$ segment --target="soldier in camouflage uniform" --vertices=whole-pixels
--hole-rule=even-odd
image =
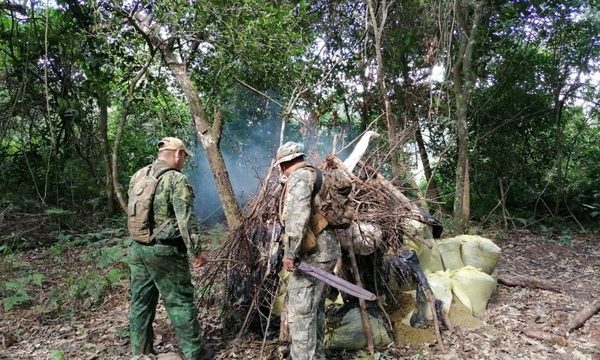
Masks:
[[[191,236],[190,222],[195,218],[192,207],[194,195],[188,179],[180,171],[184,166],[186,157],[192,154],[178,138],[167,137],[158,142],[158,158],[152,165],[155,172],[165,168],[172,168],[177,171],[168,171],[161,176],[153,199],[153,224],[161,224],[170,218],[166,226],[160,230],[151,243],[147,244],[129,240],[128,256],[131,284],[131,302],[129,312],[131,346],[133,355],[148,354],[153,353],[153,331],[152,326],[160,293],[169,318],[176,332],[183,353],[186,359],[211,359],[212,351],[204,347],[193,294],[194,293],[188,261],[188,257],[195,268],[201,267],[206,261],[195,238]],[[135,178],[137,174],[131,179],[130,192]]]
[[[306,166],[302,143],[287,142],[277,150],[277,161],[283,173],[283,179],[287,178],[282,211],[282,221],[285,227],[283,267],[288,271],[294,271],[294,259],[298,258],[320,268],[331,272],[341,254],[340,244],[333,230],[326,228],[316,238],[316,248],[308,253],[301,252],[301,243],[307,232],[312,212],[316,205],[312,192],[315,185],[314,169]],[[291,340],[290,357],[294,360],[310,360],[324,357],[323,353],[325,284],[320,281],[296,271],[291,274],[288,285],[287,300],[288,321]]]

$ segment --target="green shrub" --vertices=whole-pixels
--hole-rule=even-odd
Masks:
[[[22,306],[30,304],[34,298],[30,295],[31,287],[42,287],[45,276],[40,273],[36,273],[32,272],[20,277],[6,281],[1,284],[0,293],[3,297],[0,301],[5,311],[9,311],[18,306]]]

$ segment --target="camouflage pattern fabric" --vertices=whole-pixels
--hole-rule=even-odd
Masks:
[[[313,189],[312,176],[310,168],[302,167],[292,172],[287,181],[282,219],[285,226],[284,245],[284,256],[291,258],[299,257],[303,260],[328,271],[332,271],[337,258],[341,256],[340,244],[333,230],[325,229],[317,238],[317,244],[314,250],[308,254],[302,254],[300,250],[301,241],[307,231],[312,210],[315,205],[310,197]],[[293,360],[310,360],[321,354],[323,347],[324,323],[325,283],[296,271],[291,276],[287,291],[288,303],[287,307],[290,335],[292,342],[290,348],[290,355]]]
[[[336,259],[341,256],[341,250],[339,242],[333,230],[329,229],[324,230],[317,238],[317,247],[309,254],[301,254],[300,249],[301,242],[307,231],[311,214],[312,208],[317,206],[312,202],[311,195],[314,185],[312,182],[313,177],[311,173],[311,169],[307,167],[302,167],[292,172],[287,181],[284,203],[284,208],[282,212],[283,220],[285,226],[284,247],[284,256],[290,258],[299,257],[303,260],[313,263],[318,263],[327,262]]]
[[[190,226],[194,220],[192,204],[194,195],[186,176],[176,171],[169,171],[162,176],[155,195],[153,207],[155,224],[159,224],[169,217],[173,220],[155,238],[156,242],[152,244],[143,244],[129,239],[128,260],[131,284],[131,302],[129,311],[130,333],[130,340],[133,355],[152,353],[153,333],[152,326],[158,301],[159,293],[162,298],[169,318],[179,339],[181,348],[186,358],[191,358],[199,354],[202,348],[202,337],[193,295],[194,291],[187,256],[192,256],[199,250],[199,246],[192,240]],[[167,166],[163,161],[157,161],[154,165],[161,167]],[[185,246],[164,245],[174,241]]]
[[[291,276],[289,281],[287,293],[288,299],[288,321],[291,340],[290,355],[292,360],[310,360],[324,358],[323,353],[323,345],[325,318],[325,294],[328,288],[326,284],[309,276],[305,276],[301,272],[295,271]],[[314,265],[324,270],[331,272],[335,266],[336,260],[323,263],[315,263]]]
[[[188,256],[192,257],[201,251],[200,246],[191,236],[191,229],[193,224],[197,221],[193,209],[193,202],[194,194],[191,186],[186,176],[180,172],[174,171],[169,171],[162,176],[156,190],[153,204],[154,224],[160,225],[167,219],[172,219],[169,223],[156,237],[157,243],[162,240],[177,239],[181,237],[188,251]],[[158,160],[153,164],[158,168],[168,166],[164,161]]]

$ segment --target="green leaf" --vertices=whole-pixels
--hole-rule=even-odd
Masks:
[[[26,293],[17,293],[17,294],[3,298],[1,301],[5,311],[9,311],[13,309],[15,306],[24,304],[29,302],[34,299]]]
[[[100,249],[97,254],[98,258],[97,267],[101,269],[106,267],[115,263],[124,261],[125,254],[125,250],[120,246],[114,246],[112,247]]]
[[[51,352],[52,360],[66,360],[66,358],[62,351],[58,350],[54,350]]]
[[[29,276],[29,278],[31,283],[37,286],[41,287],[45,278],[45,277],[43,274],[39,273],[34,273]]]
[[[49,208],[44,211],[47,215],[51,215],[60,216],[70,214],[71,212],[67,210],[56,208]]]
[[[121,270],[117,268],[113,268],[108,271],[106,275],[107,280],[109,281],[110,285],[115,285],[120,284],[123,280],[124,276],[124,272]]]

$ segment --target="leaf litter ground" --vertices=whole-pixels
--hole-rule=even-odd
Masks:
[[[492,297],[485,315],[469,323],[458,321],[453,331],[446,331],[442,334],[447,353],[441,353],[434,344],[431,329],[414,332],[412,336],[425,341],[420,343],[410,338],[401,325],[397,325],[396,343],[385,349],[380,349],[375,358],[384,359],[600,359],[600,314],[596,314],[581,327],[567,336],[567,344],[563,346],[528,337],[521,332],[528,329],[558,334],[572,316],[600,296],[600,237],[590,235],[574,235],[570,243],[562,245],[556,242],[547,234],[534,234],[524,231],[512,231],[498,238],[490,235],[504,251],[498,266],[499,273],[535,278],[555,284],[562,289],[562,293],[541,290],[499,285],[496,294]],[[0,359],[129,359],[128,328],[127,312],[129,299],[127,282],[113,287],[95,304],[84,298],[67,302],[53,301],[59,295],[69,291],[69,283],[89,271],[107,271],[93,269],[88,261],[83,260],[95,250],[88,247],[74,247],[63,253],[57,261],[48,249],[41,248],[17,254],[8,260],[6,256],[1,260],[0,284],[21,275],[22,269],[14,264],[26,264],[29,272],[45,274],[43,287],[33,287],[31,305],[6,311],[0,307]],[[222,329],[216,305],[201,307],[200,316],[208,345],[217,351],[217,359],[259,359],[262,347],[262,337],[249,333],[238,339],[222,340]],[[163,307],[159,306],[155,322],[155,347],[160,354],[177,350],[177,340]],[[277,341],[267,341],[262,352],[264,359],[279,359]],[[365,352],[331,352],[327,357],[331,359],[349,359],[364,358]]]

